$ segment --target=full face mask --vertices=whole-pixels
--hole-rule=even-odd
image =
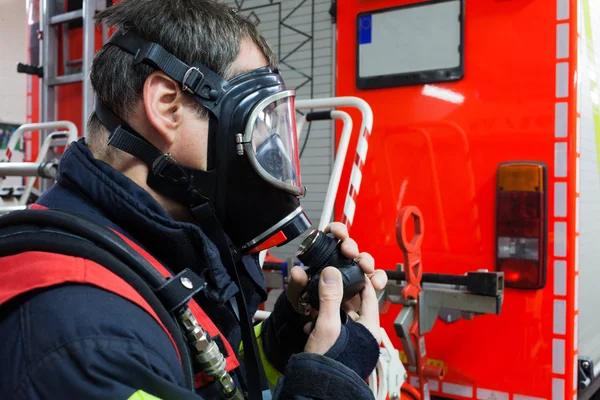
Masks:
[[[187,206],[199,224],[208,213],[213,213],[233,243],[235,251],[242,254],[253,253],[289,242],[308,229],[311,224],[298,199],[305,195],[305,188],[301,185],[294,101],[296,92],[287,89],[278,71],[266,66],[240,75],[228,81],[201,64],[187,65],[156,43],[148,42],[133,32],[122,33],[117,31],[106,45],[115,45],[135,56],[134,64],[144,63],[162,71],[176,81],[197,101],[209,110],[208,169],[204,171],[178,164],[171,155],[162,153],[117,116],[97,98],[95,104],[95,112],[101,123],[110,131],[109,144],[138,158],[149,166],[148,185],[162,194]]]

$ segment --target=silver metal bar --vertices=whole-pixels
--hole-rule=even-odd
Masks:
[[[416,350],[415,348],[409,332],[411,326],[414,321],[414,307],[403,307],[403,308],[394,322],[394,328],[398,337],[400,338],[403,348],[407,357],[408,364],[414,366],[416,365]]]
[[[435,283],[422,282],[421,285],[424,290],[429,289],[449,289],[454,290],[467,291],[466,286],[454,285]]]
[[[65,13],[59,14],[51,17],[49,20],[50,25],[56,25],[69,22],[74,21],[81,19],[83,14],[81,10],[74,10],[76,11],[72,11]],[[84,0],[84,4],[86,1]]]
[[[95,51],[95,24],[93,20],[96,12],[96,8],[102,8],[98,0],[82,0],[82,7],[83,29],[83,53],[82,80],[83,84],[82,89],[83,100],[82,105],[82,129],[85,133],[88,119],[93,110],[93,91],[90,78],[90,70]]]
[[[0,163],[0,176],[11,176],[30,177],[41,176],[47,178],[54,178],[56,175],[56,170],[57,164],[46,162],[42,163],[26,162],[12,162],[8,163]]]
[[[379,313],[383,315],[387,314],[392,303],[389,299],[385,289],[383,290],[377,290],[376,293],[377,298],[379,307]]]
[[[66,75],[60,76],[56,76],[58,77],[48,79],[48,86],[55,86],[68,84],[80,82],[82,81],[84,77],[83,73],[77,73],[75,74]]]
[[[53,144],[58,146],[58,143],[64,143],[65,137],[66,136],[67,144],[77,140],[78,134],[77,128],[71,121],[52,121],[52,122],[25,124],[21,125],[12,135],[6,147],[12,151],[13,151],[17,143],[21,139],[25,132],[29,132],[39,130],[43,130],[66,131],[66,134],[61,135],[53,134]],[[39,158],[38,161],[42,161]]]
[[[52,145],[52,147],[61,147],[66,146],[72,142],[67,138],[64,139],[54,139]]]
[[[51,80],[55,78],[57,74],[58,41],[57,30],[50,25],[50,19],[55,10],[54,4],[54,0],[42,0],[41,13],[41,22],[42,38],[41,53],[42,51],[41,63],[43,66],[44,79],[41,80],[41,94],[40,98],[41,122],[56,121],[56,88],[49,84]],[[45,132],[42,132],[42,141],[45,137]]]
[[[15,211],[24,210],[28,207],[24,205],[20,205],[18,206],[0,206],[0,214],[7,213],[5,212]]]
[[[38,155],[37,162],[41,162],[45,160],[48,152],[52,143],[54,138],[64,139],[67,134],[62,132],[56,132],[46,136],[44,141],[41,147]],[[34,178],[28,180],[27,184],[23,193],[19,201],[20,205],[26,205],[29,197],[32,192],[34,183],[36,179]],[[46,191],[45,182],[46,181],[42,181],[42,190]]]
[[[403,296],[402,295],[402,291],[405,285],[397,285],[393,284],[390,282],[386,288],[386,292],[387,296],[392,303],[395,304],[403,304],[404,300]]]
[[[476,295],[469,292],[449,289],[429,288],[420,292],[419,299],[419,326],[421,331],[421,335],[430,331],[439,315],[440,309],[445,308],[469,313],[482,314],[499,314],[501,308],[502,300],[502,296],[494,297],[490,296]]]
[[[72,73],[71,69],[67,62],[67,61],[69,57],[69,44],[68,40],[69,30],[65,27],[61,30],[62,38],[62,57],[63,73],[64,75],[68,75]]]
[[[108,37],[108,29],[106,25],[107,24],[102,24],[102,43],[103,45],[107,43],[109,38]]]

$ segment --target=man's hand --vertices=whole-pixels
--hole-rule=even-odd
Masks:
[[[371,287],[375,290],[380,290],[384,289],[387,282],[387,274],[382,270],[375,270],[375,263],[373,257],[367,252],[359,253],[358,245],[353,239],[349,238],[347,227],[343,224],[338,222],[333,222],[325,228],[325,233],[331,232],[334,236],[342,241],[341,248],[342,254],[347,257],[356,260],[368,278]],[[298,302],[300,296],[308,284],[308,277],[305,271],[301,267],[297,266],[291,270],[291,275],[287,293],[288,299],[298,312]],[[357,295],[342,305],[342,307],[354,321],[358,321],[361,308],[361,297],[358,293]],[[374,312],[378,313],[378,309]],[[318,289],[321,290],[321,285]]]
[[[335,267],[327,267],[322,271],[319,283],[319,292],[320,310],[314,328],[310,334],[305,347],[306,352],[324,355],[336,343],[341,331],[340,307],[343,294],[343,286],[341,274]],[[359,295],[361,299],[356,321],[364,325],[373,335],[379,344],[381,340],[378,304],[375,291],[370,279],[366,278],[365,287]],[[305,331],[309,330],[313,323],[308,323],[305,327]]]

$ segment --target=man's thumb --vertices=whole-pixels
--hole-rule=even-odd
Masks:
[[[305,351],[313,353],[324,354],[334,345],[340,335],[341,329],[340,309],[343,296],[343,284],[341,274],[335,267],[327,267],[321,273],[319,284],[319,312],[314,329],[311,333],[306,345]]]
[[[339,317],[339,312],[343,295],[343,286],[342,277],[340,271],[333,267],[326,267],[321,273],[319,284],[319,316],[328,319],[331,317]]]

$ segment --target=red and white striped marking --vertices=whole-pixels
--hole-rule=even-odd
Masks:
[[[574,344],[569,343],[569,327],[577,328],[577,294],[578,266],[570,263],[578,263],[577,253],[573,258],[572,251],[578,252],[578,207],[579,185],[575,184],[575,211],[570,207],[574,190],[570,186],[574,174],[577,182],[579,172],[577,167],[574,172],[571,167],[573,151],[569,150],[572,136],[578,132],[572,132],[571,123],[573,101],[577,101],[577,92],[572,89],[570,55],[579,50],[571,47],[571,29],[575,23],[579,31],[577,9],[572,7],[575,3],[568,0],[556,0],[556,69],[554,114],[555,118],[555,153],[553,177],[554,209],[552,226],[554,242],[553,251],[551,255],[553,271],[553,310],[551,399],[556,400],[571,399],[577,392],[577,335],[575,331]],[[575,246],[570,242],[574,211],[575,215]],[[576,166],[579,166],[579,145],[577,142]],[[574,270],[575,274],[573,286],[569,283]],[[573,374],[572,383],[567,381],[568,374]]]
[[[512,393],[488,389],[486,388],[450,382],[446,381],[428,380],[428,383],[432,391],[438,394],[446,394],[456,398],[465,399],[488,400],[548,400],[543,398],[524,395],[516,393]],[[416,388],[419,388],[419,378],[409,373],[409,381],[410,385]]]
[[[362,179],[362,172],[365,164],[368,151],[368,141],[371,134],[366,126],[359,139],[353,164],[348,191],[344,207],[344,211],[342,221],[350,230],[352,224],[356,208],[356,202],[359,192]]]

